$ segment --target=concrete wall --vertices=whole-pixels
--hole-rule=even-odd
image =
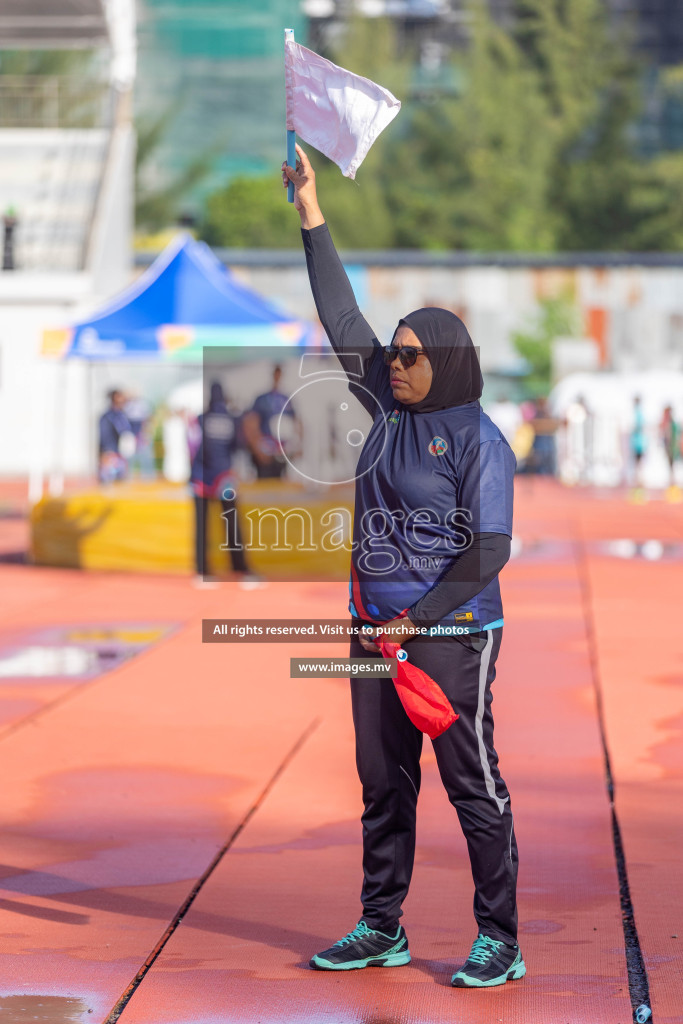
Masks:
[[[401,262],[403,254],[388,254],[384,259],[353,256],[346,266],[360,305],[383,343],[388,343],[399,315],[426,304],[449,307],[462,316],[480,350],[484,371],[512,372],[520,364],[511,342],[511,333],[531,319],[541,297],[568,294],[580,309],[585,336],[594,339],[604,367],[625,372],[655,368],[683,370],[683,260],[661,257],[660,265],[614,266],[509,265],[476,263],[470,258],[468,265],[449,265],[448,259],[417,254],[412,263]],[[67,473],[86,473],[94,468],[94,422],[102,404],[103,378],[90,375],[87,367],[79,363],[51,365],[39,357],[42,328],[67,324],[89,303],[92,307],[109,296],[96,296],[92,275],[27,274],[7,271],[0,278],[0,474],[26,473],[39,454],[48,471],[61,464]],[[227,261],[242,280],[298,316],[312,318],[315,314],[303,259],[300,253],[234,253],[225,253]],[[112,382],[134,387],[137,378],[131,366],[110,366]],[[99,382],[94,400],[89,385]],[[127,146],[126,159],[131,160],[133,147]],[[111,266],[112,279],[121,277]]]
[[[83,429],[88,417],[87,405],[86,368],[81,364],[60,364],[40,358],[43,328],[66,325],[89,294],[90,280],[87,274],[31,274],[18,271],[0,273],[0,460],[0,474],[25,474],[32,463],[40,461],[49,473],[65,459],[67,472],[82,472],[88,463],[87,440]]]
[[[93,223],[93,236],[85,271],[19,270],[0,272],[0,475],[27,474],[32,467],[41,469],[48,475],[93,473],[96,465],[95,420],[100,411],[91,393],[94,376],[89,367],[80,361],[55,362],[40,356],[43,329],[63,327],[101,305],[127,284],[131,278],[134,135],[129,125],[123,124],[114,131],[106,162],[99,170],[104,176]]]
[[[362,264],[356,255],[346,264],[360,307],[384,344],[388,342],[400,315],[426,304],[450,308],[465,320],[475,344],[479,346],[484,370],[512,371],[520,364],[511,341],[511,334],[532,320],[540,298],[565,295],[579,308],[584,337],[595,340],[601,367],[626,371],[652,368],[683,369],[683,259],[662,258],[663,265],[520,265],[448,265],[437,258],[430,265],[420,253],[420,264],[398,263],[398,254],[390,254],[394,265],[382,264],[377,256]],[[286,254],[273,254],[260,266],[258,254],[223,253],[227,263],[246,283],[277,301],[293,313],[308,318],[316,316],[302,259]]]

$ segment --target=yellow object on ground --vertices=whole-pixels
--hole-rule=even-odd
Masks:
[[[186,486],[155,482],[126,482],[57,498],[45,497],[31,511],[31,555],[36,564],[102,570],[165,573],[190,573],[194,571],[194,512],[192,495]],[[251,570],[270,578],[307,578],[344,579],[348,578],[353,494],[349,488],[337,488],[318,493],[286,482],[260,481],[239,486],[237,499],[241,528]],[[231,570],[229,552],[220,549],[226,543],[225,526],[218,502],[212,502],[209,509],[207,550],[210,571],[220,577]]]

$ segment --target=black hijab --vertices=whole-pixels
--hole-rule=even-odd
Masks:
[[[224,392],[221,383],[217,381],[212,381],[210,388],[210,397],[207,412],[216,413],[223,413],[227,412]]]
[[[420,402],[403,406],[410,412],[432,412],[476,401],[482,396],[483,380],[476,350],[465,325],[453,312],[437,307],[425,307],[411,313],[399,320],[399,325],[405,325],[413,331],[427,353],[432,367],[433,377],[429,393]]]

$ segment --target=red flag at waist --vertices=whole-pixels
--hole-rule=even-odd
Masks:
[[[394,681],[395,688],[407,714],[413,724],[433,740],[445,732],[459,717],[454,711],[448,699],[436,682],[425,672],[416,666],[411,664],[400,644],[384,640],[381,635],[373,638],[385,658],[398,658],[398,674]],[[398,657],[399,653],[406,656],[402,660]]]

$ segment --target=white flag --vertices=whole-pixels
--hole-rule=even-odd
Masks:
[[[399,112],[401,104],[389,91],[369,80],[341,68],[292,40],[285,40],[286,109],[287,129],[296,131],[303,140],[313,146],[338,165],[345,176],[352,178],[379,134]]]

